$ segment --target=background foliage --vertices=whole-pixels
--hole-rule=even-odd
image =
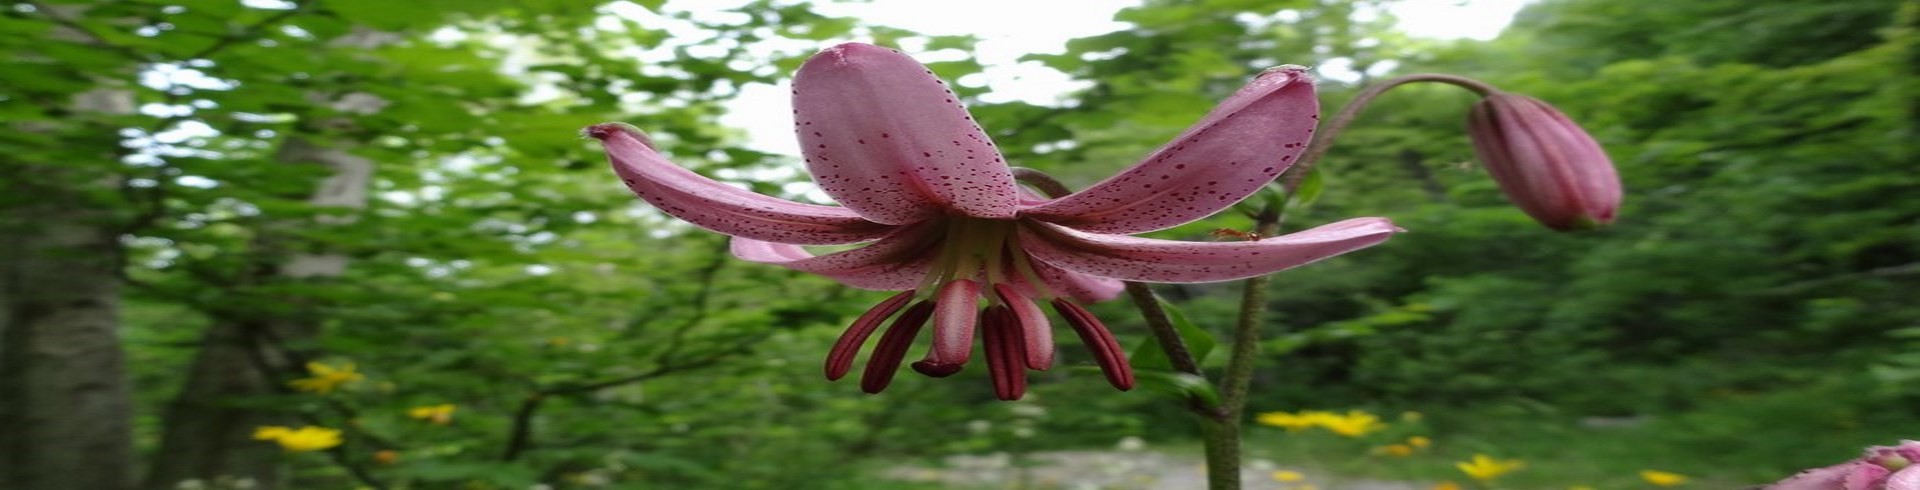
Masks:
[[[614,185],[594,147],[572,136],[584,124],[619,119],[643,126],[678,163],[766,192],[804,198],[794,157],[750,151],[717,119],[742,86],[782,79],[812,50],[846,39],[969,51],[970,37],[933,37],[816,14],[804,3],[756,0],[722,14],[691,12],[697,2],[440,1],[154,2],[8,2],[0,15],[0,43],[12,68],[0,71],[0,147],[8,272],[77,255],[112,259],[121,341],[135,459],[99,463],[144,469],[148,489],[226,473],[289,488],[523,488],[527,487],[860,488],[882,468],[939,455],[1104,446],[1128,436],[1181,446],[1191,435],[1180,405],[1147,393],[1111,393],[1088,372],[1063,368],[1039,378],[1028,402],[994,403],[977,371],[940,382],[906,376],[882,397],[819,380],[815,365],[841,326],[877,297],[817,279],[730,260],[722,240],[647,209]],[[1412,232],[1370,251],[1278,276],[1254,407],[1422,411],[1444,458],[1495,450],[1536,460],[1514,485],[1585,483],[1656,463],[1731,487],[1850,457],[1856,447],[1920,434],[1920,330],[1920,175],[1912,171],[1920,117],[1914,28],[1920,8],[1903,0],[1767,1],[1540,0],[1495,41],[1427,41],[1397,33],[1390,18],[1352,20],[1381,1],[1339,0],[1153,2],[1119,13],[1130,29],[1072,41],[1065,52],[1027,57],[1093,85],[1061,107],[983,102],[972,108],[1012,161],[1085,185],[1152,149],[1264,66],[1348,58],[1361,76],[1322,83],[1329,109],[1375,78],[1426,70],[1466,74],[1556,103],[1606,144],[1630,192],[1618,226],[1587,235],[1551,235],[1511,208],[1476,167],[1462,131],[1469,94],[1443,86],[1399,89],[1376,104],[1323,162],[1327,196],[1288,217],[1295,228],[1355,215],[1387,215]],[[257,424],[342,428],[345,444],[319,453],[286,453],[245,436]],[[1228,324],[1236,289],[1226,284],[1161,287],[1203,329]],[[1447,477],[1413,464],[1397,470],[1278,445],[1262,450],[1340,469],[1421,480]],[[352,368],[365,377],[324,395],[289,388],[311,361]],[[26,380],[26,323],[0,323],[0,364]],[[1190,240],[1247,223],[1232,213],[1163,233]],[[1123,304],[1100,305],[1125,342],[1149,338]],[[89,229],[105,240],[44,249],[32,237]],[[408,417],[410,407],[454,404],[448,424]],[[961,60],[932,65],[950,81],[983,68]],[[14,274],[0,299],[37,295]],[[228,458],[188,469],[182,452]],[[25,407],[35,395],[17,387],[3,403]]]

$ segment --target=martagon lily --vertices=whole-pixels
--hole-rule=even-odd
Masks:
[[[814,205],[761,195],[711,180],[667,161],[640,130],[618,122],[590,126],[583,133],[602,142],[614,169],[631,191],[663,212],[709,230],[732,236],[731,253],[742,259],[822,275],[854,288],[900,291],[857,318],[831,349],[824,369],[829,380],[846,376],[867,339],[892,317],[868,360],[859,386],[874,394],[886,388],[921,328],[932,320],[932,348],[912,369],[932,377],[957,374],[969,360],[975,335],[982,337],[991,381],[1000,400],[1020,399],[1026,389],[1027,370],[1047,370],[1054,364],[1053,329],[1038,303],[1047,302],[1079,336],[1113,387],[1130,390],[1134,380],[1118,341],[1083,305],[1116,297],[1124,280],[1175,283],[1221,281],[1267,274],[1379,243],[1400,230],[1383,218],[1356,218],[1278,237],[1232,242],[1181,242],[1127,236],[1185,224],[1223,210],[1265,186],[1304,150],[1318,119],[1313,83],[1303,69],[1288,66],[1264,72],[1171,142],[1124,171],[1079,192],[1049,200],[1019,186],[1001,154],[948,87],[927,68],[895,50],[851,42],[824,50],[803,63],[792,81],[795,125],[811,177],[839,206]],[[802,245],[858,244],[857,248],[817,256]]]

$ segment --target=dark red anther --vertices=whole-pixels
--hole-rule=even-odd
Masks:
[[[881,302],[856,319],[834,344],[825,362],[825,375],[828,380],[837,380],[843,377],[850,369],[860,348],[877,328],[887,319],[912,300],[915,290],[907,290]]]
[[[983,311],[980,319],[989,372],[996,395],[1000,400],[1008,401],[1017,400],[1023,396],[1027,385],[1025,345],[1022,332],[1023,327],[1015,316],[1006,306],[994,305]]]
[[[977,305],[980,291],[979,283],[966,279],[957,279],[946,283],[937,292],[934,299],[936,305],[933,315],[934,328],[931,348],[924,359],[912,364],[914,370],[930,377],[945,377],[960,372],[970,358],[978,315]]]
[[[1089,349],[1111,385],[1123,391],[1133,388],[1134,378],[1123,351],[1108,329],[1090,312],[1083,307],[1064,298],[1057,298],[1050,301],[1056,312],[1062,315]]]
[[[1028,368],[1043,371],[1051,368],[1054,358],[1054,342],[1051,332],[1051,326],[1046,315],[1032,299],[1020,293],[1015,287],[1002,283],[994,285],[994,292],[1008,310],[1019,326],[1026,355],[1025,363]]]
[[[933,303],[929,301],[921,301],[908,308],[896,318],[879,340],[868,360],[861,381],[861,390],[870,394],[876,394],[884,390],[890,383],[920,330],[930,317],[934,309]]]

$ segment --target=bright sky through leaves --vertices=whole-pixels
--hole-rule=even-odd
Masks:
[[[994,89],[982,98],[989,103],[1017,100],[1041,104],[1056,104],[1062,95],[1084,86],[1035,62],[1019,63],[1018,58],[1031,53],[1062,53],[1067,40],[1125,29],[1129,25],[1111,20],[1117,10],[1137,4],[1137,0],[1068,0],[1040,3],[1029,0],[979,0],[966,9],[943,8],[931,9],[917,0],[875,0],[869,3],[834,3],[817,6],[822,14],[856,17],[867,23],[899,27],[930,35],[974,35],[981,39],[977,46],[979,62],[988,67],[980,79],[966,78],[955,81],[963,85],[986,84]],[[1529,0],[1403,0],[1389,8],[1405,31],[1414,37],[1492,39]],[[778,86],[748,85],[730,105],[730,113],[722,120],[727,126],[744,129],[749,135],[748,146],[761,151],[794,155],[800,153],[792,135],[791,122],[784,110],[770,110],[788,106],[789,90],[784,83]],[[927,62],[945,60],[939,53],[911,53]],[[1319,64],[1300,59],[1299,64]]]

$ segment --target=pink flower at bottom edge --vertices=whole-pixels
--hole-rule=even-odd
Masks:
[[[1766,487],[1765,490],[1920,490],[1920,441],[1906,440],[1895,446],[1876,446],[1868,448],[1862,457],[1840,464],[1805,471]]]

